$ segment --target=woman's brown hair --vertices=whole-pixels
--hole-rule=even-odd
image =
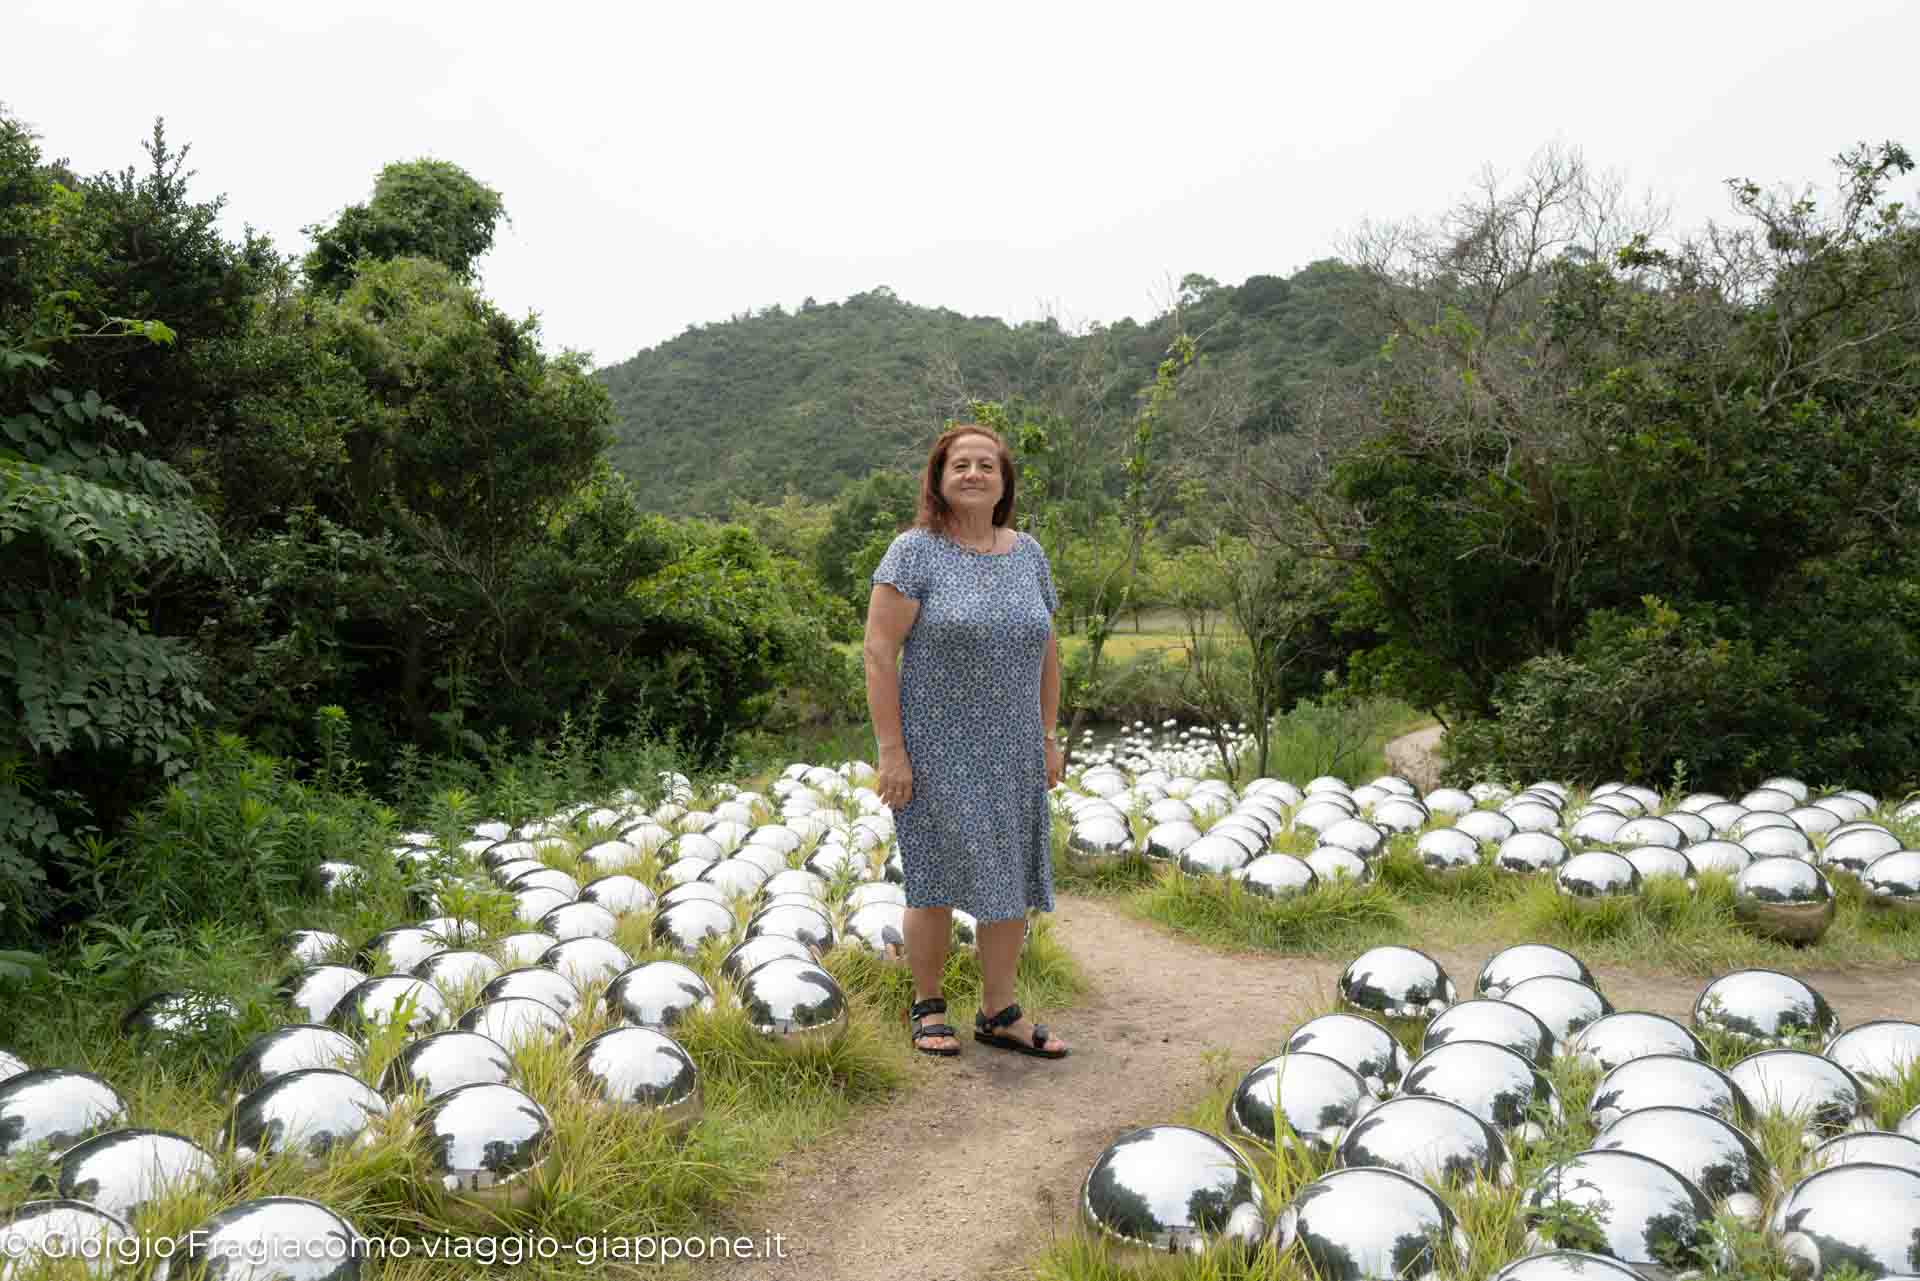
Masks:
[[[940,483],[951,447],[959,440],[969,436],[983,437],[995,444],[998,455],[998,465],[1003,483],[1003,493],[993,509],[992,524],[996,527],[1009,526],[1013,517],[1016,483],[1016,474],[1009,448],[996,430],[977,423],[955,424],[941,434],[933,444],[923,473],[915,525],[938,533],[945,534],[952,514],[950,506],[940,492]]]

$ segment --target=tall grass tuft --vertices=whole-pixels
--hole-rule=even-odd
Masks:
[[[1191,876],[1175,871],[1136,895],[1132,905],[1144,916],[1218,946],[1323,955],[1342,954],[1403,936],[1406,922],[1391,892],[1378,883],[1359,884],[1343,881],[1318,886],[1309,893],[1285,900],[1269,899],[1246,891],[1239,883],[1222,878]]]

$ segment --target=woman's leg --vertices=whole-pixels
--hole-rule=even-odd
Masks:
[[[1027,922],[1023,916],[978,924],[976,938],[982,973],[981,1012],[989,1017],[1015,1002],[1015,978],[1019,956],[1025,939]],[[1032,1044],[1033,1020],[1024,1016],[1015,1024],[998,1030],[998,1034]],[[1068,1044],[1049,1029],[1048,1048],[1066,1049]]]
[[[902,917],[908,963],[913,976],[915,1001],[942,995],[944,971],[951,940],[952,924],[952,907],[907,908]],[[926,1037],[918,1043],[928,1051],[959,1047],[955,1039],[943,1037]],[[945,1022],[944,1016],[934,1016],[928,1022]]]

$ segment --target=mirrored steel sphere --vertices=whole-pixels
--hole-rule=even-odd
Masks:
[[[580,892],[580,885],[575,878],[557,869],[543,865],[519,874],[506,887],[511,891],[518,892],[535,888],[551,888],[569,900],[577,898]]]
[[[1745,1133],[1721,1118],[1692,1108],[1658,1107],[1638,1111],[1614,1121],[1595,1138],[1591,1147],[1598,1150],[1626,1150],[1659,1161],[1692,1182],[1710,1201],[1723,1205],[1748,1225],[1757,1225],[1772,1191],[1773,1176],[1770,1164],[1755,1142]]]
[[[1423,804],[1411,798],[1393,798],[1381,802],[1373,808],[1369,818],[1375,825],[1389,832],[1405,834],[1421,830],[1431,819],[1431,815]]]
[[[1498,844],[1494,856],[1494,865],[1502,871],[1524,874],[1551,873],[1569,860],[1570,852],[1564,842],[1546,830],[1522,830]]]
[[[531,1097],[509,1085],[475,1084],[459,1087],[433,1099],[422,1110],[414,1127],[415,1145],[427,1167],[438,1210],[449,1218],[484,1230],[496,1226],[501,1219],[536,1211],[545,1197],[544,1179],[554,1156],[554,1125],[545,1110]]]
[[[1385,1018],[1424,1021],[1453,1003],[1456,996],[1454,985],[1437,961],[1417,949],[1399,946],[1383,946],[1368,950],[1347,966],[1338,983],[1339,999],[1352,1009]]]
[[[373,1029],[401,1020],[410,1033],[421,1034],[446,1026],[450,1012],[442,993],[430,983],[404,974],[387,974],[369,978],[344,995],[325,1019],[326,1024],[350,1036],[363,1037]]]
[[[345,956],[348,951],[346,941],[339,935],[328,931],[312,929],[298,929],[290,932],[282,941],[286,956],[304,967],[325,963],[336,956]]]
[[[1544,975],[1556,975],[1571,979],[1598,990],[1598,984],[1586,965],[1576,955],[1559,948],[1539,943],[1524,943],[1502,949],[1488,959],[1476,980],[1475,989],[1479,995],[1500,998],[1521,981]]]
[[[1365,884],[1373,878],[1373,866],[1352,851],[1332,846],[1320,846],[1305,856],[1304,863],[1314,874],[1317,883],[1330,883],[1343,880],[1358,884]]]
[[[1868,1276],[1884,1277],[1920,1272],[1920,1172],[1879,1164],[1839,1165],[1812,1173],[1794,1186],[1776,1208],[1768,1226],[1800,1277],[1823,1278],[1847,1264]]]
[[[706,871],[717,863],[717,858],[690,856],[677,858],[663,866],[656,877],[656,884],[663,890],[698,880]]]
[[[775,873],[763,887],[763,892],[770,897],[782,894],[797,894],[825,903],[829,897],[829,886],[827,880],[814,873],[803,868],[789,868]]]
[[[1783,813],[1775,811],[1746,809],[1728,826],[1727,835],[1744,843],[1751,836],[1768,829],[1779,829],[1803,841],[1805,834]]]
[[[1515,825],[1516,834],[1538,833],[1549,834],[1561,825],[1561,815],[1559,809],[1543,803],[1520,800],[1503,805],[1501,812]]]
[[[1478,866],[1480,862],[1480,843],[1472,836],[1458,827],[1438,828],[1423,833],[1415,843],[1415,853],[1422,865],[1430,871],[1442,873],[1455,872]]]
[[[504,972],[500,963],[484,953],[471,950],[457,949],[437,952],[413,968],[412,975],[431,984],[443,993],[483,985]]]
[[[1488,810],[1477,810],[1459,817],[1452,830],[1461,831],[1474,838],[1484,846],[1497,846],[1517,833],[1518,829],[1510,818],[1496,811]]]
[[[25,1060],[5,1051],[0,1051],[0,1083],[30,1069]]]
[[[353,1071],[361,1056],[362,1047],[340,1031],[315,1024],[294,1024],[272,1030],[257,1037],[232,1061],[223,1078],[223,1086],[236,1100],[277,1077],[296,1070],[324,1067]]]
[[[732,937],[736,923],[732,912],[717,904],[697,899],[676,903],[659,911],[653,919],[652,934],[656,942],[687,955],[696,955],[702,943],[711,938],[726,941]]]
[[[1907,1135],[1888,1131],[1863,1131],[1839,1135],[1822,1142],[1809,1153],[1808,1166],[1812,1169],[1847,1164],[1870,1163],[1888,1165],[1920,1172],[1920,1140]]]
[[[1920,912],[1920,850],[1903,850],[1883,855],[1874,861],[1860,876],[1867,906],[1907,913]]]
[[[1701,1059],[1663,1054],[1633,1059],[1608,1072],[1596,1085],[1587,1106],[1590,1119],[1597,1128],[1604,1128],[1626,1115],[1652,1107],[1685,1107],[1704,1111],[1741,1128],[1751,1124],[1755,1113],[1744,1091],[1724,1072]]]
[[[1387,835],[1382,829],[1362,819],[1350,818],[1332,824],[1319,834],[1319,843],[1348,849],[1367,859],[1375,858],[1384,848]]]
[[[1843,1068],[1816,1054],[1798,1050],[1778,1049],[1759,1051],[1735,1064],[1727,1073],[1758,1109],[1799,1120],[1812,1132],[1823,1136],[1868,1127],[1865,1115],[1867,1100],[1860,1082]]]
[[[1707,1228],[1715,1212],[1705,1196],[1686,1178],[1659,1161],[1624,1150],[1589,1150],[1545,1169],[1535,1179],[1526,1201],[1525,1216],[1533,1240],[1544,1246],[1565,1244],[1601,1253],[1661,1278],[1699,1264],[1709,1247]]]
[[[1251,855],[1245,845],[1225,835],[1207,834],[1188,844],[1178,856],[1178,864],[1182,871],[1190,875],[1225,875],[1242,867],[1251,861]]]
[[[87,1203],[122,1220],[131,1220],[160,1199],[213,1182],[220,1174],[213,1156],[191,1140],[178,1134],[150,1129],[116,1129],[94,1136],[66,1150],[59,1159],[54,1181],[59,1196]],[[5,1241],[5,1229],[0,1227],[0,1243]],[[0,1245],[0,1261],[6,1250]]]
[[[1823,1050],[1824,1056],[1850,1071],[1857,1077],[1872,1084],[1896,1082],[1920,1060],[1920,1024],[1899,1020],[1883,1019],[1864,1023],[1832,1037]]]
[[[380,1090],[391,1099],[410,1092],[418,1092],[427,1100],[459,1087],[476,1083],[505,1084],[512,1079],[513,1065],[508,1049],[485,1034],[454,1028],[408,1042],[388,1065],[381,1076]]]
[[[365,883],[365,871],[355,864],[339,861],[327,861],[316,865],[310,875],[311,882],[316,890],[322,897],[330,899],[350,893]]]
[[[1149,857],[1162,860],[1173,860],[1178,858],[1185,849],[1200,839],[1201,834],[1198,828],[1189,820],[1170,820],[1157,823],[1148,831],[1145,842],[1145,850]]]
[[[1708,1056],[1705,1047],[1693,1033],[1672,1018],[1650,1012],[1628,1011],[1606,1016],[1589,1025],[1576,1036],[1568,1051],[1576,1060],[1605,1072],[1636,1059],[1659,1054],[1674,1054],[1703,1059]]]
[[[1253,1168],[1233,1147],[1213,1136],[1185,1126],[1158,1125],[1126,1133],[1106,1148],[1092,1164],[1079,1196],[1082,1219],[1093,1234],[1114,1247],[1141,1255],[1195,1255],[1221,1246],[1247,1256],[1258,1249],[1267,1231],[1266,1210]]]
[[[284,1154],[292,1155],[311,1168],[323,1163],[330,1154],[372,1141],[374,1125],[387,1115],[387,1103],[377,1092],[355,1077],[337,1069],[313,1068],[298,1070],[275,1078],[236,1103],[218,1142],[241,1164]]]
[[[1556,888],[1563,899],[1578,908],[1594,908],[1613,901],[1632,900],[1640,893],[1641,877],[1635,866],[1621,854],[1603,850],[1591,850],[1572,856],[1554,872]]]
[[[1744,833],[1738,838],[1743,847],[1756,859],[1777,858],[1790,858],[1805,861],[1814,861],[1814,850],[1811,840],[1799,829],[1783,819],[1780,823],[1757,827]]]
[[[1501,1130],[1506,1136],[1531,1142],[1538,1139],[1563,1118],[1561,1102],[1551,1083],[1527,1058],[1504,1047],[1483,1041],[1451,1041],[1421,1055],[1411,1066],[1402,1084],[1402,1094],[1438,1097],[1459,1105]]]
[[[1611,811],[1604,811],[1584,815],[1575,821],[1569,834],[1576,845],[1585,846],[1609,846],[1615,843],[1617,833],[1630,821],[1624,816]]]
[[[461,1030],[477,1033],[494,1041],[513,1053],[528,1045],[542,1041],[566,1042],[571,1039],[572,1029],[566,1019],[544,1002],[528,997],[505,997],[486,1001],[461,1014],[456,1026]]]
[[[544,915],[539,922],[539,929],[552,935],[562,942],[586,938],[611,940],[617,927],[617,919],[612,911],[597,903],[586,901],[575,901],[558,906]]]
[[[816,959],[814,951],[801,941],[791,937],[768,934],[748,939],[730,950],[722,961],[720,971],[722,977],[735,984],[745,977],[746,973],[764,961],[783,956],[802,961],[812,961]]]
[[[1288,899],[1307,893],[1316,887],[1318,879],[1312,868],[1303,860],[1290,854],[1272,853],[1256,858],[1235,875],[1250,893],[1268,899]]]
[[[1710,839],[1714,836],[1714,830],[1710,822],[1700,815],[1678,811],[1671,811],[1662,816],[1668,821],[1681,830],[1684,846],[1690,848],[1692,844]]]
[[[1749,866],[1753,859],[1751,852],[1737,843],[1720,839],[1708,839],[1692,843],[1687,850],[1687,855],[1697,874],[1711,872],[1736,877]]]
[[[230,1031],[241,1012],[231,1000],[213,993],[184,991],[155,993],[135,1005],[121,1018],[120,1029],[123,1035],[138,1038],[152,1044]]]
[[[346,1219],[317,1202],[299,1197],[275,1196],[246,1201],[218,1212],[175,1240],[171,1254],[156,1271],[155,1281],[209,1281],[213,1278],[285,1281],[358,1281],[372,1250],[369,1243]]]
[[[1374,1097],[1382,1099],[1397,1089],[1409,1064],[1409,1058],[1397,1038],[1377,1021],[1354,1014],[1334,1013],[1316,1017],[1298,1027],[1288,1039],[1285,1049],[1288,1054],[1307,1052],[1328,1057],[1344,1065],[1357,1074]]]
[[[1795,858],[1766,858],[1757,860],[1737,877],[1734,885],[1735,917],[1752,932],[1786,942],[1811,943],[1822,937],[1834,919],[1837,903],[1830,883],[1818,869]]]
[[[1648,1281],[1642,1273],[1619,1262],[1585,1251],[1561,1249],[1534,1253],[1517,1260],[1494,1274],[1490,1281]]]
[[[1656,846],[1678,850],[1685,842],[1685,836],[1675,824],[1663,818],[1651,816],[1643,816],[1628,820],[1616,833],[1615,843],[1622,846]]]
[[[576,983],[553,967],[536,965],[508,971],[489,983],[479,993],[479,1002],[484,1002],[511,997],[526,997],[541,1001],[563,1016],[570,1017],[582,1004],[582,994]]]
[[[903,886],[885,882],[867,882],[851,888],[846,897],[846,912],[851,913],[857,911],[871,903],[892,903],[904,907],[907,902]]]
[[[759,892],[771,873],[756,861],[744,858],[729,858],[709,865],[701,874],[699,879],[714,885],[730,898],[749,898]]]
[[[1793,792],[1762,786],[1751,791],[1740,798],[1739,803],[1750,810],[1766,812],[1785,812],[1805,802],[1806,794],[1803,787],[1797,797]]]
[[[27,1200],[0,1218],[0,1281],[13,1281],[18,1277],[43,1275],[37,1270],[42,1262],[61,1270],[50,1275],[104,1278],[120,1274],[115,1263],[130,1264],[139,1257],[140,1239],[122,1219],[86,1201],[70,1198]]]
[[[574,1075],[595,1097],[610,1103],[651,1110],[669,1131],[682,1134],[703,1116],[703,1094],[696,1065],[684,1049],[668,1035],[653,1028],[626,1026],[609,1029],[582,1045],[573,1062]]]
[[[402,926],[383,931],[368,941],[356,956],[357,967],[374,974],[405,974],[433,954],[446,949],[447,943],[431,931],[415,926]]]
[[[905,960],[904,920],[905,905],[888,902],[877,902],[868,904],[849,914],[841,936],[843,941],[857,945],[889,961],[899,962]]]
[[[704,979],[688,966],[673,961],[655,961],[637,966],[615,977],[604,996],[609,1010],[630,1025],[669,1028],[685,1016],[696,1011],[711,1011],[714,1007],[714,994]]]
[[[1116,857],[1129,852],[1132,844],[1131,830],[1125,820],[1106,815],[1096,815],[1075,821],[1070,831],[1067,847],[1073,852],[1095,858]]]
[[[128,1107],[120,1094],[105,1080],[91,1073],[58,1069],[36,1069],[17,1074],[0,1083],[0,1162],[43,1148],[59,1151],[94,1135],[126,1124]]]
[[[749,939],[767,935],[785,937],[800,941],[817,954],[824,954],[834,946],[835,936],[831,922],[823,909],[813,906],[788,905],[766,907],[749,919],[744,936]]]
[[[1436,1281],[1456,1259],[1464,1259],[1470,1247],[1451,1210],[1430,1188],[1394,1170],[1376,1166],[1335,1170],[1302,1187],[1275,1223],[1274,1242],[1280,1252],[1296,1251],[1313,1275],[1326,1281],[1366,1281],[1371,1278],[1413,1278],[1419,1281]]]
[[[1503,1000],[1477,998],[1457,1003],[1428,1023],[1421,1046],[1423,1052],[1454,1041],[1484,1041],[1509,1048],[1541,1068],[1549,1067],[1556,1048],[1555,1037],[1538,1017],[1522,1007]]]
[[[1511,1185],[1515,1171],[1507,1145],[1497,1129],[1459,1105],[1437,1097],[1408,1095],[1392,1099],[1372,1109],[1355,1124],[1339,1146],[1338,1164],[1345,1167],[1380,1167],[1394,1170],[1425,1182],[1469,1185],[1479,1179],[1499,1188]]]
[[[278,994],[299,1018],[308,1023],[324,1023],[343,997],[368,979],[369,975],[359,970],[339,965],[320,965],[290,976],[281,986]]]
[[[1257,1065],[1242,1077],[1225,1107],[1224,1126],[1230,1136],[1251,1139],[1272,1148],[1296,1141],[1320,1157],[1331,1151],[1357,1119],[1370,1108],[1375,1098],[1358,1075],[1342,1063],[1320,1054],[1300,1052],[1280,1055]]]
[[[1458,816],[1469,812],[1475,808],[1477,802],[1467,793],[1457,788],[1443,787],[1427,793],[1424,798],[1424,802],[1431,813]]]
[[[574,938],[557,943],[541,955],[539,966],[557,971],[579,989],[608,982],[632,965],[631,956],[609,939],[589,936]]]
[[[1735,802],[1723,801],[1706,805],[1698,811],[1701,817],[1708,820],[1713,831],[1717,835],[1738,839],[1733,833],[1733,829],[1750,811]]]
[[[1575,980],[1557,975],[1543,975],[1520,982],[1506,991],[1502,999],[1521,1006],[1536,1015],[1554,1036],[1556,1044],[1564,1050],[1570,1045],[1575,1035],[1591,1024],[1614,1012],[1613,1007],[1597,990]]]
[[[751,970],[739,984],[740,1002],[751,1028],[779,1045],[796,1046],[825,1044],[837,1040],[847,1029],[848,1005],[844,992],[828,972],[816,964],[777,957]]]
[[[1822,995],[1803,980],[1775,971],[1760,968],[1732,972],[1708,983],[1695,1003],[1692,1019],[1696,1029],[1717,1033],[1755,1047],[1820,1046],[1839,1031],[1838,1019]]]
[[[1691,892],[1695,887],[1695,869],[1689,853],[1663,846],[1643,845],[1622,851],[1622,855],[1633,867],[1638,874],[1643,886],[1657,878],[1666,878],[1682,882]]]

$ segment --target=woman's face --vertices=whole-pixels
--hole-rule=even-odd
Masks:
[[[1000,469],[999,451],[995,443],[986,437],[971,435],[960,438],[949,447],[942,475],[941,494],[955,514],[972,515],[981,511],[989,516],[1005,491],[1005,481]]]

